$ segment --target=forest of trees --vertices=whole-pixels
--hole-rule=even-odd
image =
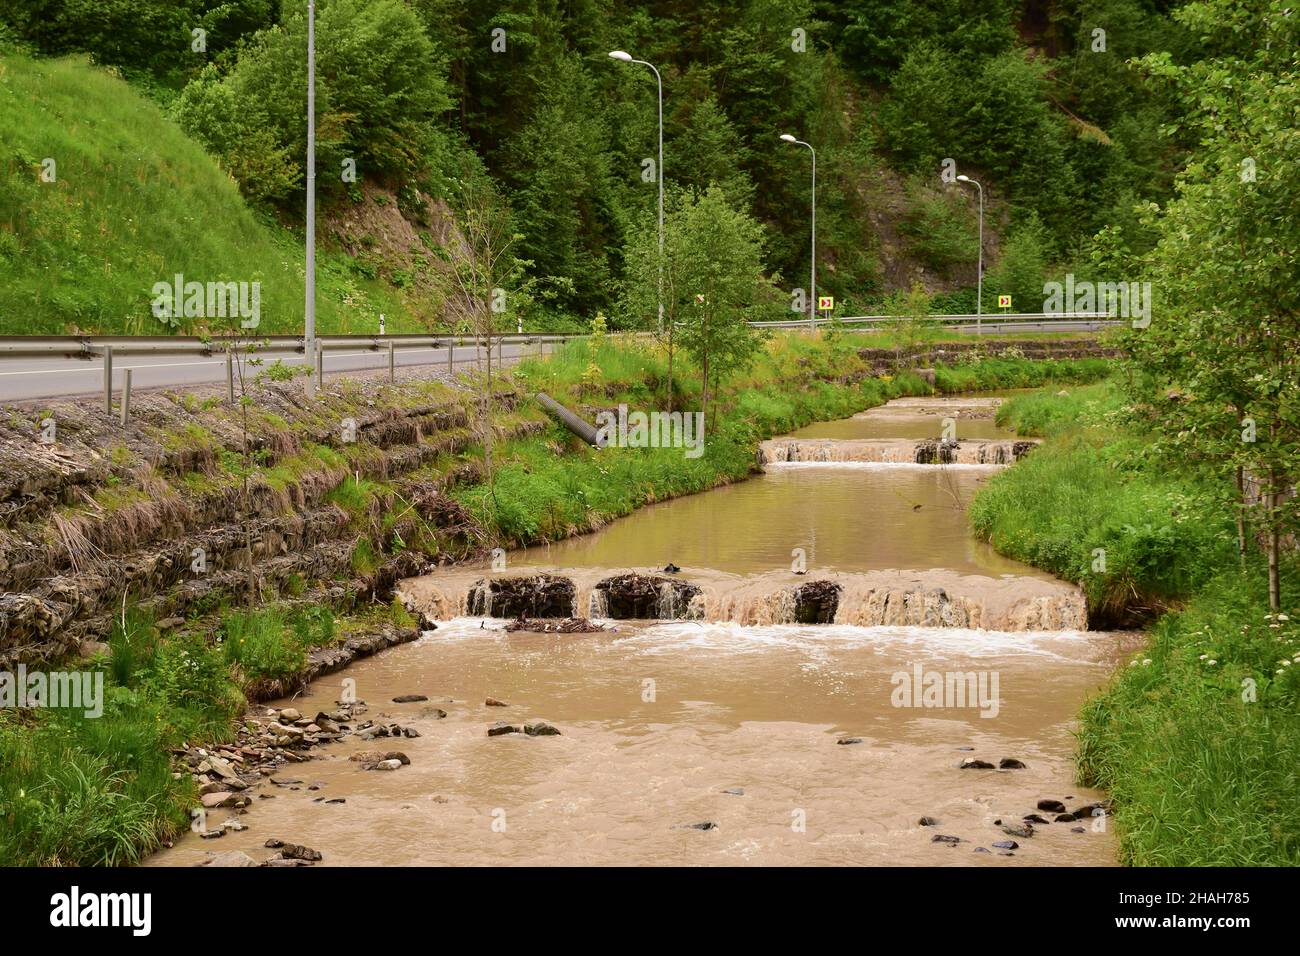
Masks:
[[[818,286],[854,308],[882,307],[885,296],[919,278],[890,276],[897,257],[913,262],[939,311],[974,311],[974,195],[939,179],[943,159],[982,181],[989,198],[986,299],[1009,290],[1025,308],[1035,309],[1044,271],[1087,273],[1104,226],[1108,251],[1144,252],[1155,240],[1136,212],[1140,203],[1165,200],[1187,156],[1182,101],[1128,62],[1155,52],[1184,65],[1214,56],[1231,38],[1185,27],[1162,0],[845,0],[762,0],[679,2],[516,0],[317,0],[318,185],[323,205],[358,200],[358,181],[380,183],[406,205],[419,194],[445,200],[456,210],[485,187],[498,190],[519,241],[511,249],[533,282],[534,307],[582,325],[604,310],[616,327],[648,320],[626,312],[627,251],[654,218],[656,134],[655,76],[643,66],[611,60],[608,51],[622,48],[660,68],[664,78],[665,186],[669,192],[717,187],[730,205],[762,226],[762,269],[782,290],[803,285],[808,271],[809,154],[777,139],[788,131],[818,149]],[[305,0],[0,0],[0,38],[44,55],[88,52],[164,104],[181,127],[209,148],[254,206],[290,225],[301,222],[305,181]],[[759,302],[756,308],[790,308],[784,295]],[[881,237],[892,231],[900,244],[885,250]]]

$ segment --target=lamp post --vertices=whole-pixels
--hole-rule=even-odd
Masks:
[[[627,52],[619,50],[609,52],[608,56],[619,61],[644,65],[650,68],[655,74],[658,90],[658,164],[656,168],[656,178],[658,185],[658,242],[659,260],[658,293],[658,327],[661,335],[664,327],[663,284],[664,250],[664,204],[663,135],[663,88],[661,74],[655,66],[647,61],[635,59]]]
[[[975,185],[978,191],[979,203],[979,241],[977,275],[977,334],[980,334],[982,313],[982,234],[983,212],[983,194],[981,184],[965,175],[958,175],[957,180]]]
[[[307,158],[306,191],[305,310],[304,349],[305,357],[314,374],[308,376],[306,388],[309,398],[314,395],[315,331],[315,141],[314,0],[308,0],[308,79],[307,102]]]
[[[806,142],[800,140],[789,134],[781,134],[780,139],[789,143],[803,146],[809,149],[812,154],[811,226],[811,253],[809,311],[812,326],[816,329],[816,187],[816,153],[814,148]]]

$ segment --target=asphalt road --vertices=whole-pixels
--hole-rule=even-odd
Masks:
[[[103,368],[101,359],[51,357],[14,357],[0,362],[0,401],[18,401],[103,393]],[[113,389],[115,393],[122,387],[123,369],[132,369],[132,390],[184,385],[210,385],[224,383],[226,375],[225,356],[208,357],[117,354],[113,363]],[[357,371],[388,369],[388,352],[367,350],[326,352],[324,362],[325,378]],[[447,348],[409,348],[395,351],[395,364],[400,368],[423,366],[435,374],[447,371]],[[299,353],[266,349],[257,354],[266,366],[278,359],[289,366],[302,366],[307,360]],[[453,349],[454,369],[462,372],[475,365],[483,350],[466,346]],[[537,354],[537,345],[511,344],[500,345],[503,362],[508,366],[523,357]],[[492,359],[497,362],[497,351],[494,347]]]

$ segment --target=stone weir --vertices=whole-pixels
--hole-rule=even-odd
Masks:
[[[761,442],[757,456],[761,465],[793,463],[824,464],[862,463],[936,465],[1008,465],[1024,456],[1039,443],[1035,440],[881,439],[827,439],[781,438]]]
[[[0,669],[53,660],[88,649],[106,639],[126,603],[150,610],[160,625],[213,612],[224,603],[240,604],[255,590],[258,601],[325,603],[342,612],[372,599],[389,600],[393,583],[428,566],[419,544],[436,535],[438,552],[481,556],[477,526],[447,491],[478,476],[478,467],[459,455],[480,439],[472,422],[473,395],[443,383],[412,379],[393,383],[365,380],[328,383],[315,402],[306,400],[297,382],[262,382],[249,389],[248,482],[244,482],[242,415],[221,397],[146,391],[133,399],[131,421],[124,427],[95,403],[68,401],[15,410],[0,425]],[[494,427],[502,439],[544,428],[542,416],[508,392],[497,394]]]
[[[401,582],[397,589],[413,607],[438,620],[458,617],[529,618],[589,617],[602,619],[685,620],[738,623],[744,625],[801,624],[950,627],[1006,631],[1087,630],[1087,611],[1084,595],[1078,587],[1045,577],[964,575],[950,570],[841,572],[811,570],[803,576],[785,570],[737,576],[708,569],[685,568],[674,574],[642,569],[565,569],[536,567],[496,573],[464,567],[443,569]]]

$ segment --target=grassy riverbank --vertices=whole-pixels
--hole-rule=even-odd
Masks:
[[[1292,613],[1269,614],[1263,569],[1253,559],[1244,572],[1239,567],[1233,530],[1221,504],[1225,489],[1151,456],[1140,421],[1128,413],[1117,388],[1101,384],[1059,395],[1049,390],[1006,403],[999,418],[1024,434],[1048,436],[1042,448],[988,483],[971,506],[974,528],[1000,551],[1082,584],[1097,617],[1114,621],[1156,615],[1149,646],[1083,709],[1078,764],[1080,783],[1107,789],[1113,797],[1123,861],[1133,865],[1295,865],[1300,862],[1300,633],[1294,608],[1300,574],[1291,559],[1282,590]]]
[[[129,610],[109,639],[111,654],[65,666],[104,675],[103,716],[46,708],[0,711],[0,865],[117,865],[135,862],[187,825],[197,795],[189,773],[173,779],[170,751],[185,742],[227,740],[246,700],[300,672],[311,648],[329,644],[379,617],[397,624],[402,610],[379,606],[367,615],[339,617],[319,606],[304,612],[298,596],[321,581],[299,581],[275,602],[252,613],[220,604],[165,630]],[[932,388],[912,371],[875,375],[857,336],[776,336],[765,344],[752,367],[721,389],[699,458],[687,458],[681,448],[591,450],[552,422],[537,433],[496,443],[494,480],[451,481],[451,474],[482,475],[482,448],[440,452],[411,475],[442,482],[476,520],[474,543],[525,544],[590,531],[644,504],[742,479],[755,472],[755,442],[816,420],[844,417],[898,396],[928,394]],[[353,570],[366,573],[401,549],[463,555],[467,542],[442,527],[395,542],[394,512],[407,510],[389,481],[357,476],[378,450],[363,444],[281,456],[257,480],[282,487],[329,482],[328,499],[350,516]],[[667,360],[662,352],[631,340],[607,337],[594,343],[570,343],[549,361],[526,363],[510,374],[518,391],[542,390],[586,414],[624,402],[641,410],[667,409]],[[991,359],[976,353],[959,366],[935,369],[939,389],[1002,388],[1042,383],[1096,380],[1107,368],[1101,360],[1034,362],[1016,358]],[[676,408],[699,408],[698,372],[679,357],[674,368]],[[269,447],[291,448],[289,423],[258,415],[255,436]],[[220,448],[218,422],[193,422],[194,441]],[[178,482],[193,492],[207,490],[226,473],[220,470]],[[416,441],[446,444],[447,433],[434,432]],[[533,409],[501,414],[499,425],[512,415],[541,415]],[[334,460],[347,452],[346,469]]]
[[[859,350],[865,346],[890,347],[883,336],[832,335],[817,337],[784,334],[768,341],[750,368],[733,379],[715,396],[701,456],[688,459],[680,448],[587,448],[555,423],[539,436],[509,443],[499,451],[494,489],[480,482],[457,494],[499,546],[516,546],[557,539],[592,530],[643,505],[737,481],[756,472],[755,447],[759,441],[819,421],[843,418],[902,396],[1094,381],[1108,373],[1108,362],[1098,359],[1043,361],[973,355],[962,366],[937,366],[933,388],[912,370],[876,375]],[[546,362],[525,362],[513,373],[523,389],[544,392],[592,418],[591,411],[626,404],[632,411],[669,409],[668,361],[664,350],[629,337],[604,337],[597,340],[569,342]],[[672,408],[687,410],[701,408],[699,372],[679,353],[674,360]]]

